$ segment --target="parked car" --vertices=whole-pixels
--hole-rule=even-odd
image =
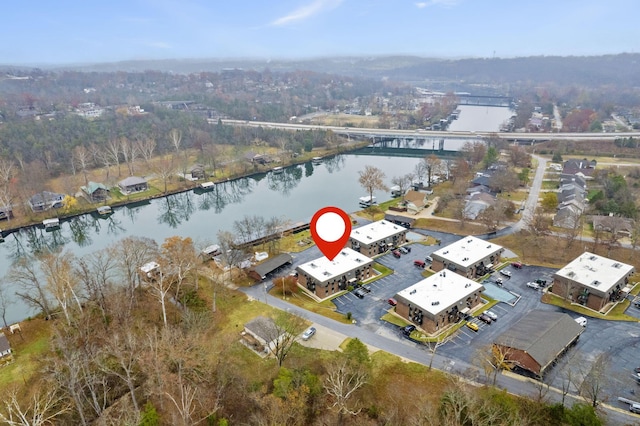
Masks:
[[[406,325],[402,330],[402,331],[405,336],[408,336],[417,328],[413,325]]]
[[[497,278],[495,281],[496,284],[500,287],[504,286],[503,285],[503,279],[501,278]]]
[[[479,328],[477,324],[472,322],[467,322],[466,325],[468,328],[476,332],[480,329]]]
[[[397,257],[395,258],[400,258],[401,256],[401,254],[399,250],[393,250],[392,252],[393,256]]]
[[[524,266],[523,265],[521,262],[513,262],[512,261],[511,266],[515,268],[520,269]]]
[[[425,259],[426,262],[432,263],[433,261],[432,257],[430,256],[426,256]]]
[[[357,289],[352,292],[358,297],[358,298],[363,299],[365,295],[365,291],[360,288]]]
[[[389,298],[387,302],[388,302],[388,304],[392,306],[396,306],[397,305],[397,301],[393,298]]]
[[[488,316],[494,321],[496,321],[498,318],[498,316],[494,313],[491,311],[486,311],[484,314]]]
[[[547,282],[546,280],[541,279],[537,279],[533,281],[538,284],[541,287],[545,287]]]
[[[302,335],[302,339],[306,341],[307,340],[311,338],[316,332],[316,328],[314,327],[309,327]]]
[[[634,367],[634,372],[636,373],[640,373],[640,367],[636,367],[635,369]]]
[[[411,251],[409,250],[405,247],[400,247],[398,250],[403,254],[407,254]]]
[[[630,404],[629,411],[638,414],[640,414],[640,404],[634,403],[632,404]]]
[[[364,292],[369,293],[372,291],[370,286],[368,285],[363,285],[360,287]]]
[[[489,316],[484,313],[483,313],[478,316],[478,319],[486,323],[487,324],[491,324],[492,320]]]
[[[510,278],[511,276],[511,272],[507,270],[503,269],[501,271],[500,269],[500,274],[504,275],[505,276]]]
[[[536,289],[536,290],[540,288],[538,284],[534,282],[527,282],[526,284],[528,288]]]
[[[584,317],[579,317],[574,320],[580,325],[584,327],[586,327],[587,323],[587,319]]]
[[[420,260],[414,260],[414,265],[418,267],[423,268],[427,265],[426,264],[424,261]]]

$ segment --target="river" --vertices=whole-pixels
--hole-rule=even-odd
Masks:
[[[343,154],[324,160],[322,164],[315,165],[310,162],[286,168],[284,172],[279,174],[269,173],[217,184],[213,191],[201,194],[190,191],[152,200],[148,202],[114,209],[114,213],[106,219],[93,214],[87,214],[62,222],[59,230],[48,232],[38,227],[27,228],[7,236],[5,242],[0,245],[0,276],[4,276],[15,259],[24,254],[37,252],[47,248],[66,250],[79,256],[104,248],[127,236],[144,236],[152,238],[159,243],[171,236],[191,237],[199,248],[216,242],[216,236],[219,230],[233,231],[233,222],[247,216],[260,216],[268,219],[275,216],[287,218],[293,223],[308,222],[318,209],[330,205],[338,207],[348,212],[359,210],[358,198],[368,195],[358,182],[359,173],[367,164],[379,168],[386,173],[385,184],[392,187],[391,178],[404,175],[412,171],[420,158],[389,157],[353,154]],[[14,294],[17,288],[5,279],[0,283],[9,287],[7,293],[13,300],[8,308],[6,318],[9,323],[21,320],[36,313]],[[374,195],[380,203],[392,198],[389,192],[374,191]]]

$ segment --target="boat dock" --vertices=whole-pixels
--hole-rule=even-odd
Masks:
[[[44,225],[45,230],[54,230],[59,228],[60,226],[60,222],[58,218],[53,218],[51,219],[47,219],[43,220],[42,224]]]
[[[97,213],[100,215],[105,216],[110,214],[113,213],[113,212],[110,206],[101,206],[97,208]]]

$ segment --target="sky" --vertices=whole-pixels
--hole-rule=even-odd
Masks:
[[[11,65],[79,64],[149,59],[301,59],[334,56],[361,56],[408,55],[443,58],[479,57],[510,57],[540,55],[580,56],[640,52],[639,0],[258,0],[140,0],[76,1],[23,0],[4,2],[0,17],[0,64]]]

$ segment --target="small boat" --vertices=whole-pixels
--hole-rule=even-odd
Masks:
[[[54,218],[50,219],[44,219],[42,223],[47,231],[56,230],[54,229],[59,229],[60,225],[60,222],[58,218]]]
[[[110,206],[101,206],[97,208],[97,213],[102,216],[106,216],[112,214],[113,212]]]
[[[366,197],[361,197],[359,198],[359,202],[360,206],[367,207],[369,207],[377,203],[376,198],[375,196],[364,196]]]
[[[272,170],[273,173],[275,174],[279,174],[284,172],[284,168],[282,167],[274,167]]]
[[[312,160],[312,164],[313,164],[317,165],[322,163],[323,160],[322,157],[313,157]]]

